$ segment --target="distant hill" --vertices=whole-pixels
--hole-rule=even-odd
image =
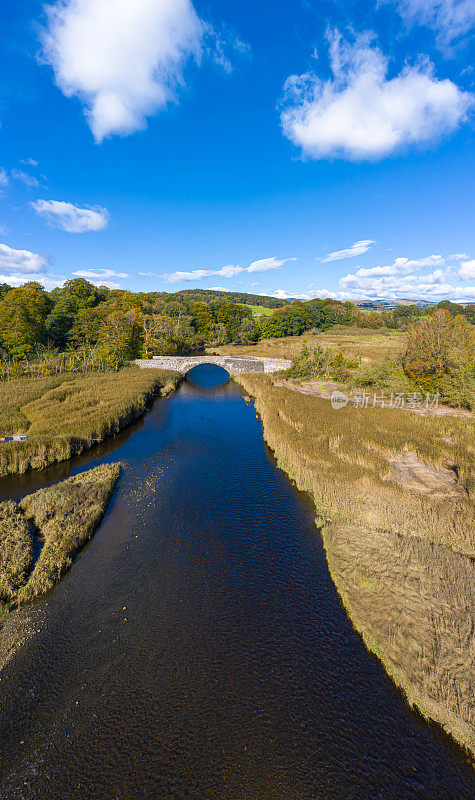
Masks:
[[[402,298],[395,300],[379,300],[359,302],[356,304],[359,309],[390,310],[402,306],[416,306],[422,308],[429,308],[437,305],[436,301],[432,302],[421,300],[404,299]]]
[[[226,291],[206,289],[188,289],[173,293],[165,292],[151,292],[147,294],[160,298],[166,299],[167,301],[184,299],[196,302],[210,302],[218,300],[229,300],[236,303],[273,309],[280,308],[294,301],[294,298],[284,300],[269,296],[233,291]]]

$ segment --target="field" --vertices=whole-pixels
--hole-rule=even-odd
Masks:
[[[330,347],[337,351],[341,351],[345,357],[358,362],[360,358],[363,363],[367,363],[387,357],[395,357],[401,352],[404,340],[404,335],[396,331],[383,329],[378,331],[367,329],[334,326],[327,331],[316,334],[307,333],[301,336],[286,337],[279,339],[263,339],[255,345],[226,345],[217,348],[213,348],[213,352],[229,355],[244,355],[263,356],[275,358],[286,358],[291,360],[298,356],[305,342],[310,350],[317,346]]]
[[[18,505],[12,502],[0,503],[0,614],[50,590],[70,567],[75,554],[91,536],[105,512],[120,473],[120,464],[99,466],[50,487],[42,489],[24,498]],[[35,562],[35,550],[40,552]]]
[[[331,574],[351,618],[369,648],[378,656],[391,676],[423,713],[442,724],[460,743],[473,750],[473,629],[470,613],[474,603],[475,516],[473,502],[475,489],[472,472],[475,451],[471,416],[422,417],[408,411],[397,411],[387,408],[344,408],[334,412],[328,400],[300,394],[273,383],[269,376],[247,374],[237,379],[255,399],[256,408],[262,419],[265,439],[274,451],[280,465],[301,488],[313,494]],[[411,480],[411,466],[418,469],[419,481]]]
[[[0,475],[25,472],[29,468],[41,468],[51,463],[64,460],[113,435],[144,413],[152,398],[159,393],[165,394],[174,388],[179,376],[174,372],[127,367],[115,372],[80,375],[64,374],[59,376],[22,378],[0,383],[0,435],[26,433],[28,438],[24,442],[0,443]]]
[[[273,308],[268,308],[264,306],[258,306],[249,304],[245,304],[245,307],[251,309],[253,316],[260,315],[270,315],[277,309]]]

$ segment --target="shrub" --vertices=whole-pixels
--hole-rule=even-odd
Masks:
[[[317,345],[310,354],[306,341],[304,343],[301,352],[293,361],[289,373],[291,377],[305,378],[314,377],[332,378],[338,381],[345,381],[349,376],[349,369],[355,368],[356,364],[343,356],[341,352],[335,353],[330,347],[324,348]]]

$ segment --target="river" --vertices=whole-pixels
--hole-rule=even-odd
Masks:
[[[95,464],[122,459],[125,469],[100,529],[55,590],[28,610],[38,630],[5,667],[0,682],[0,797],[4,800],[447,800],[468,800],[474,793],[473,773],[455,744],[411,710],[351,626],[331,580],[312,505],[278,469],[263,440],[261,424],[239,388],[219,367],[203,366],[194,369],[172,397],[157,400],[149,413],[130,429],[71,462],[0,482],[0,498],[17,497]]]

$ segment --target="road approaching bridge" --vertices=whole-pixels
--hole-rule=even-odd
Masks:
[[[291,364],[290,360],[248,356],[230,356],[207,355],[203,356],[156,356],[151,359],[139,359],[135,361],[138,366],[144,368],[156,368],[179,371],[184,374],[194,367],[203,364],[214,364],[227,370],[230,375],[242,373],[271,373],[290,368]]]

